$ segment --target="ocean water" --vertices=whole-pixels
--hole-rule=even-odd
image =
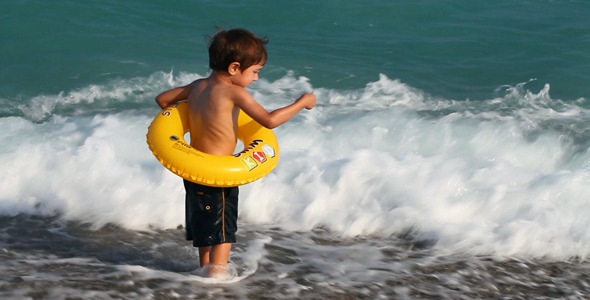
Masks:
[[[440,1],[302,1],[289,3],[258,1],[239,3],[224,1],[3,1],[0,5],[0,256],[0,298],[15,299],[590,299],[590,37],[590,2],[558,0]],[[217,27],[244,27],[268,39],[269,60],[258,81],[248,89],[269,111],[290,103],[305,91],[317,94],[318,105],[275,130],[281,146],[281,162],[267,177],[241,188],[238,241],[230,258],[239,275],[223,282],[198,276],[198,252],[184,240],[184,192],[181,179],[165,169],[151,154],[144,139],[148,126],[159,110],[153,99],[160,92],[208,75],[207,38]]]

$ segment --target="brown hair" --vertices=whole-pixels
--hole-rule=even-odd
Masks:
[[[249,31],[241,28],[226,30],[220,30],[211,40],[208,47],[209,57],[209,66],[212,70],[227,71],[230,64],[234,62],[240,63],[240,70],[242,71],[255,64],[265,64],[267,60],[268,56],[265,46],[268,42],[268,38],[262,38],[258,37]]]

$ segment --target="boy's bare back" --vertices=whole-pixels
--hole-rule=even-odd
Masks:
[[[232,93],[233,87],[229,84],[210,76],[209,78],[198,80],[193,83],[188,97],[188,101],[190,110],[190,123],[191,145],[198,150],[207,153],[217,155],[232,155],[235,149],[237,140],[237,119],[240,112],[239,108],[235,106],[232,100]]]

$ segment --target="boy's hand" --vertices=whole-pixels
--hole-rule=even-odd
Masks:
[[[297,98],[297,102],[302,101],[302,103],[307,110],[312,109],[316,104],[316,97],[314,94],[308,93],[304,93],[298,100]]]

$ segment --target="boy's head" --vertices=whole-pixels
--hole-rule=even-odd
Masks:
[[[230,64],[234,62],[239,62],[241,72],[253,65],[258,64],[264,65],[268,57],[265,46],[269,41],[265,38],[260,38],[245,29],[235,28],[237,29],[223,30],[219,31],[211,40],[208,48],[209,54],[209,65],[212,70],[223,71],[227,71]]]

